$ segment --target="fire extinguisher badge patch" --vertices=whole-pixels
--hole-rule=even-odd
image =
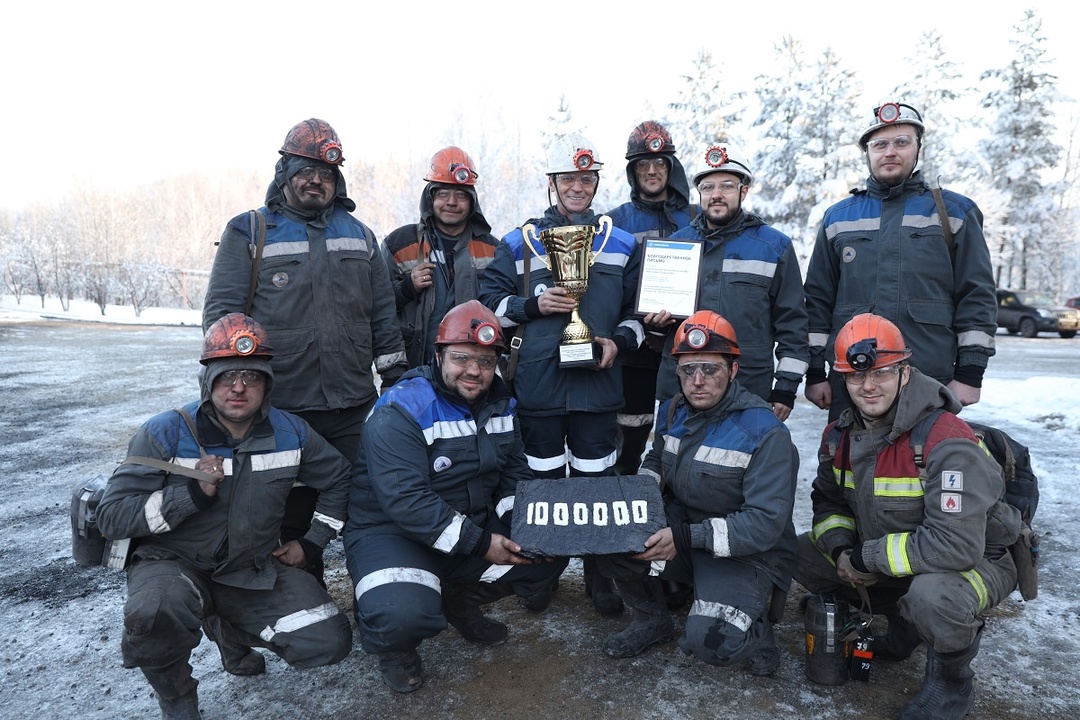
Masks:
[[[962,510],[962,495],[959,493],[952,493],[946,492],[941,494],[941,508],[943,512],[950,513],[960,513]]]

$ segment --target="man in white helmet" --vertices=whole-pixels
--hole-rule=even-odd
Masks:
[[[580,301],[580,315],[603,351],[596,366],[561,368],[559,346],[575,303],[564,288],[556,286],[552,273],[541,260],[546,250],[535,236],[526,238],[519,227],[504,237],[482,279],[479,300],[493,310],[506,330],[513,335],[511,364],[517,368],[513,378],[525,451],[536,478],[565,478],[569,466],[571,476],[613,476],[616,457],[617,411],[624,405],[620,355],[639,347],[644,336],[640,322],[633,317],[640,259],[635,236],[609,225],[600,226],[599,217],[591,209],[602,165],[595,145],[576,132],[558,139],[550,151],[547,170],[549,206],[542,216],[528,221],[538,232],[555,227],[582,225],[598,227],[592,246],[595,260],[590,269],[587,290]],[[621,613],[623,606],[610,579],[600,577],[591,558],[584,558],[585,585],[598,612]],[[526,608],[542,610],[550,599],[549,592],[526,601]]]
[[[897,324],[914,351],[910,364],[948,387],[964,407],[978,401],[989,357],[995,354],[997,301],[991,261],[982,229],[982,213],[972,200],[949,190],[932,189],[916,168],[926,126],[918,110],[901,102],[888,102],[876,107],[857,140],[869,168],[868,186],[829,208],[822,219],[807,272],[805,286],[812,360],[807,375],[806,398],[836,419],[851,404],[844,382],[835,371],[825,376],[826,352],[845,323],[857,314],[872,312]]]
[[[699,273],[697,310],[711,310],[728,319],[739,336],[742,349],[740,381],[743,387],[769,403],[779,420],[786,420],[794,406],[798,387],[808,367],[809,355],[801,273],[791,239],[742,207],[754,178],[749,162],[739,148],[724,141],[708,148],[703,155],[705,166],[692,180],[699,193],[701,213],[687,227],[673,234],[672,239],[693,239],[703,243],[701,268]],[[669,330],[657,386],[657,397],[662,403],[679,392],[674,373],[675,361],[670,352],[674,339],[675,320],[666,311],[645,316],[646,327],[666,326]]]

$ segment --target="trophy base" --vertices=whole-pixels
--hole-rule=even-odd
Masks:
[[[582,343],[565,344],[559,345],[560,368],[591,367],[598,365],[604,353],[600,344],[594,341]]]

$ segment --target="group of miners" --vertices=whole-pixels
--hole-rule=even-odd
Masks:
[[[696,205],[670,133],[658,122],[643,122],[630,133],[626,155],[630,200],[602,216],[593,207],[603,165],[594,144],[574,132],[555,141],[546,163],[548,208],[498,240],[480,208],[477,166],[458,146],[436,152],[424,177],[419,222],[396,229],[382,242],[350,213],[340,140],[329,123],[310,118],[289,130],[262,208],[234,217],[221,237],[205,301],[200,400],[153,417],[136,432],[97,509],[106,538],[133,538],[121,654],[153,687],[164,718],[201,718],[190,656],[204,633],[218,645],[224,670],[240,676],[263,673],[265,647],[298,668],[338,663],[352,650],[352,625],[324,585],[323,549],[342,535],[360,645],[376,656],[386,685],[405,694],[424,684],[419,645],[452,625],[467,641],[495,645],[507,640],[507,627],[483,614],[482,606],[513,594],[527,611],[545,611],[570,559],[526,557],[509,535],[518,481],[645,474],[660,483],[667,522],[636,554],[581,557],[585,592],[602,615],[632,610],[629,626],[604,641],[605,654],[629,658],[674,638],[673,614],[692,598],[679,647],[707,663],[772,676],[782,659],[775,633],[793,577],[810,593],[831,593],[888,618],[876,656],[900,661],[926,643],[924,687],[901,711],[901,718],[963,718],[974,706],[973,669],[986,612],[1014,590],[1017,575],[1007,550],[1021,529],[998,468],[957,413],[977,400],[997,328],[994,283],[978,206],[960,194],[930,186],[916,168],[926,127],[916,108],[892,101],[875,108],[858,137],[869,171],[867,186],[825,211],[804,282],[791,239],[743,207],[755,178],[748,156],[727,141],[701,148]],[[688,317],[636,308],[643,244],[651,236],[701,244],[696,307]],[[786,425],[804,376],[806,400],[829,412],[813,487],[812,530],[797,537],[792,519],[799,457]],[[570,226],[595,232],[587,289],[579,298],[557,281],[537,234]],[[593,363],[560,363],[562,332],[575,311],[592,332]],[[920,458],[905,438],[917,422],[937,413]]]

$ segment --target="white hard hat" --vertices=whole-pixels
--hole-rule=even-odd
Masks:
[[[553,143],[550,151],[547,165],[546,174],[550,175],[562,173],[599,170],[603,165],[593,144],[579,133],[571,133],[560,137]]]

